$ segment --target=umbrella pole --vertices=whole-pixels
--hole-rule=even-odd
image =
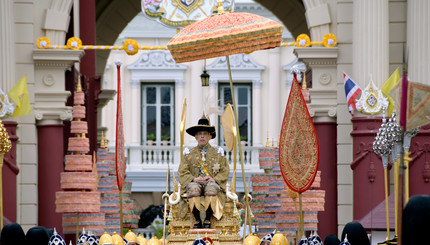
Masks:
[[[394,203],[395,207],[395,237],[399,236],[398,235],[398,211],[397,213],[398,205],[398,191],[399,169],[399,159],[397,159],[394,164],[394,179],[395,177],[394,184],[394,191],[395,199]]]
[[[242,148],[240,142],[236,142],[241,139],[240,138],[240,134],[238,124],[238,117],[236,103],[234,96],[234,90],[233,86],[231,70],[229,56],[226,56],[230,86],[233,105],[234,116],[237,134],[237,141],[234,143],[239,145],[239,156],[241,164],[241,169],[243,178],[245,195],[245,205],[247,209],[249,209],[248,190],[247,190],[245,173],[244,170],[244,166],[242,152]],[[251,221],[250,223],[249,221],[249,225],[250,233],[252,230]],[[252,220],[250,218],[250,212],[247,212],[248,220]]]
[[[245,207],[245,212],[244,223],[243,236],[242,240],[243,238],[243,243],[241,243],[245,245],[246,233],[247,217],[248,213],[248,209],[249,208]],[[252,234],[252,231],[250,231],[250,234]]]
[[[164,206],[163,223],[163,233],[162,237],[163,241],[162,240],[162,245],[165,245],[166,226],[167,210],[168,199],[169,197],[168,191],[170,188],[170,167],[168,164],[168,168],[166,182],[166,191],[163,195],[162,198],[164,201]]]
[[[300,239],[303,237],[304,225],[304,220],[302,204],[302,193],[299,193],[299,199],[300,215],[300,223],[299,234],[300,232],[299,237],[300,235],[299,239]]]

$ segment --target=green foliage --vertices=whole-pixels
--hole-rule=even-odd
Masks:
[[[170,139],[171,138],[167,135],[163,135],[162,138],[163,141],[169,141]]]
[[[155,140],[155,135],[151,133],[152,134],[148,134],[147,136],[147,140],[153,140],[151,141]]]
[[[244,136],[240,136],[240,140],[243,141],[247,141],[247,136],[243,135]]]
[[[158,239],[162,239],[163,235],[163,225],[160,221],[156,221],[155,224],[149,226],[155,231],[155,235]]]

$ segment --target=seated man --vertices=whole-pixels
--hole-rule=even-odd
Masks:
[[[193,228],[210,228],[210,220],[212,215],[218,219],[221,219],[223,207],[225,200],[226,185],[229,173],[229,166],[222,148],[215,148],[208,144],[209,140],[216,137],[215,127],[210,125],[209,120],[204,116],[198,121],[198,125],[189,128],[185,131],[196,138],[198,145],[190,150],[186,148],[178,170],[178,177],[181,184],[182,192],[187,194],[189,208],[196,221]],[[204,195],[204,207],[206,214],[203,224],[200,216],[201,204],[200,199]]]

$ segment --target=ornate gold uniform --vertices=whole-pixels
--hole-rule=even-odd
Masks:
[[[204,197],[204,207],[206,211],[210,205],[213,211],[213,216],[219,219],[222,217],[222,212],[226,197],[226,188],[229,172],[229,166],[223,150],[222,148],[215,148],[207,144],[204,148],[197,146],[193,148],[185,154],[180,164],[178,171],[178,177],[182,188],[181,193],[187,193],[190,210],[193,210],[194,207],[200,210],[201,201]],[[212,177],[219,188],[217,188],[211,181],[204,185],[193,182],[194,178],[207,176],[208,175]],[[178,212],[183,219],[187,212],[187,206],[184,200],[180,202],[178,208]]]

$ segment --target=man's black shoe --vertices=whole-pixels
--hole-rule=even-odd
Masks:
[[[205,220],[204,223],[204,228],[210,228],[211,227],[211,223],[210,220]]]
[[[202,227],[202,222],[201,221],[197,221],[194,225],[193,228],[202,228],[203,226]]]

